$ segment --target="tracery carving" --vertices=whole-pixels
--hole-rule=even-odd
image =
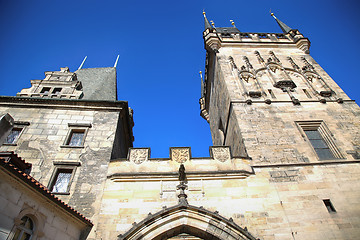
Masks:
[[[249,69],[253,69],[253,67],[250,62],[248,58],[245,56],[243,58],[248,68]]]
[[[300,68],[294,61],[291,57],[286,58],[288,59],[293,68],[294,69],[299,71],[300,69]]]
[[[190,160],[190,148],[185,147],[187,148],[181,147],[183,148],[171,148],[171,159],[179,163],[183,163],[189,160]]]
[[[305,64],[305,66],[301,69],[305,71],[307,70],[310,71],[314,71],[314,69],[313,65],[309,63],[305,57],[302,57],[302,59]]]
[[[257,56],[259,63],[264,63],[265,62],[264,59],[263,59],[258,51],[255,51],[255,55]]]
[[[272,59],[272,62],[280,63],[280,60],[278,59],[273,51],[270,51],[269,53],[271,57],[270,59]]]

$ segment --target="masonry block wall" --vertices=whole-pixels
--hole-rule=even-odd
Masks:
[[[234,28],[215,28],[208,25],[204,32],[205,47],[207,51],[206,70],[204,86],[203,105],[207,113],[214,144],[230,146],[233,156],[248,156],[252,160],[248,161],[255,173],[244,179],[222,179],[213,186],[217,186],[217,199],[225,202],[216,208],[242,226],[246,225],[250,232],[261,239],[356,239],[360,231],[358,189],[360,132],[360,110],[358,105],[345,94],[342,90],[309,54],[309,41],[296,29],[284,34],[262,33],[242,33]],[[206,200],[210,209],[212,204]],[[212,184],[206,181],[205,185]]]
[[[0,112],[10,114],[15,120],[15,127],[21,127],[21,133],[13,143],[4,144],[0,149],[2,151],[14,151],[33,166],[30,174],[48,188],[58,197],[96,223],[96,217],[99,211],[109,162],[112,157],[124,157],[132,143],[129,133],[129,123],[128,107],[126,102],[97,102],[47,99],[13,98],[1,97]],[[68,185],[63,190],[60,179],[59,186],[60,190],[54,191],[54,184],[60,177],[62,173],[69,174]],[[69,143],[72,133],[81,133],[82,139],[77,146],[73,146]],[[118,143],[114,143],[115,136]],[[113,149],[114,145],[118,149]]]

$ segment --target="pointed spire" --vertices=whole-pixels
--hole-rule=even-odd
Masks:
[[[282,30],[286,35],[288,33],[292,30],[294,30],[288,26],[284,23],[275,17],[277,16],[273,15],[275,14],[270,11],[271,13],[271,17],[272,15]]]
[[[205,11],[204,10],[203,13],[205,24],[205,30],[208,29],[212,29],[213,28],[210,24],[206,16]]]

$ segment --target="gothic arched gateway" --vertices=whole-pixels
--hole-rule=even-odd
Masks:
[[[149,214],[149,216],[142,221],[136,224],[135,223],[131,229],[123,235],[118,235],[118,240],[152,239],[157,240],[170,238],[182,233],[186,233],[203,239],[226,240],[238,239],[249,240],[257,240],[247,230],[240,227],[231,220],[233,219],[228,220],[221,216],[216,212],[211,212],[203,208],[184,204],[179,204],[169,208],[165,208],[161,211],[154,214]]]

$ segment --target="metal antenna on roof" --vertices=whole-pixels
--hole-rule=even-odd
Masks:
[[[85,56],[85,57],[78,69],[79,70],[82,68],[87,58],[87,56]]]
[[[118,61],[119,57],[119,56],[118,54],[115,62],[114,67],[115,69],[117,66]]]

